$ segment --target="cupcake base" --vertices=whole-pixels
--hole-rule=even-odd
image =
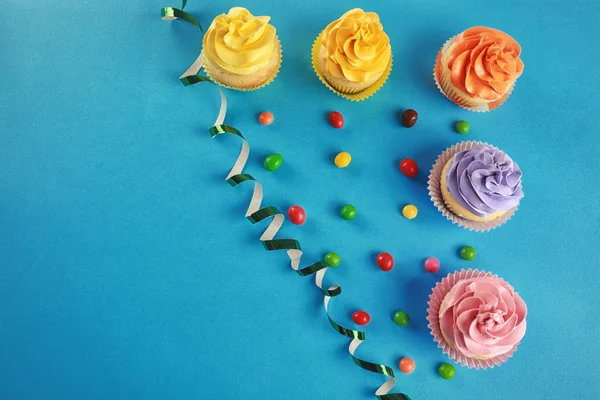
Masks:
[[[339,86],[337,90],[325,77],[319,62],[319,57],[321,49],[321,40],[323,33],[322,31],[316,39],[312,48],[312,64],[316,74],[320,81],[335,94],[352,101],[361,101],[366,99],[378,91],[384,84],[387,80],[391,71],[393,63],[392,56],[390,56],[390,60],[383,74],[371,85],[365,89],[355,93],[343,93]]]
[[[450,81],[449,76],[444,76],[442,72],[442,65],[441,61],[443,57],[452,45],[456,42],[458,35],[457,35],[447,41],[440,50],[437,55],[433,73],[434,80],[440,92],[447,98],[454,103],[467,110],[478,112],[487,112],[495,109],[501,105],[510,95],[514,88],[515,84],[514,83],[504,96],[500,99],[495,101],[482,104],[477,104],[460,95],[457,89],[454,88]]]
[[[460,280],[486,276],[496,276],[491,273],[483,271],[469,269],[455,272],[448,275],[435,285],[429,298],[427,313],[428,326],[435,341],[445,354],[454,361],[469,368],[482,369],[492,368],[501,364],[508,360],[514,353],[517,349],[518,344],[513,347],[509,352],[495,357],[484,359],[479,359],[467,357],[455,350],[446,340],[441,331],[439,318],[440,308],[445,297],[456,283]]]
[[[275,49],[272,60],[269,66],[258,72],[247,76],[234,74],[222,70],[208,59],[204,53],[201,54],[202,61],[204,69],[209,78],[215,83],[223,87],[240,91],[250,91],[259,89],[271,83],[275,78],[279,72],[282,61],[282,51],[280,42],[277,36],[275,36]]]
[[[468,141],[459,143],[446,149],[443,153],[439,155],[430,172],[428,183],[428,188],[430,197],[434,205],[445,217],[453,223],[472,231],[482,232],[491,230],[506,223],[516,211],[518,207],[511,208],[499,217],[491,221],[471,221],[461,217],[453,212],[444,201],[441,186],[443,168],[455,154],[461,151],[468,150],[477,145],[484,144],[494,148],[495,147],[483,142]]]

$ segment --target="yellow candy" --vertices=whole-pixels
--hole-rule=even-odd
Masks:
[[[408,219],[413,219],[417,216],[418,212],[418,211],[417,207],[411,204],[406,206],[405,206],[402,211],[403,216]]]
[[[347,167],[350,163],[352,158],[350,154],[346,152],[339,152],[341,153],[337,154],[334,160],[334,164],[338,167],[343,168]]]

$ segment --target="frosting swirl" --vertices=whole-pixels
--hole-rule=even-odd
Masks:
[[[251,74],[267,66],[275,49],[276,31],[274,27],[269,24],[270,16],[253,16],[247,9],[240,7],[234,7],[229,10],[228,14],[221,14],[215,18],[203,38],[203,51],[211,61],[223,69],[232,73],[243,75]]]
[[[461,151],[452,158],[446,173],[447,190],[458,203],[477,216],[484,217],[499,211],[505,211],[517,206],[523,196],[521,181],[522,174],[517,164],[505,153],[487,145],[479,144],[468,150]]]
[[[491,358],[509,352],[523,337],[526,331],[526,320],[527,308],[524,302],[508,283],[497,277],[486,276],[461,280],[454,285],[443,301],[440,313],[440,327],[443,335],[450,344],[458,351],[468,357],[484,359]]]
[[[352,82],[362,83],[371,80],[384,72],[391,56],[391,48],[389,38],[384,31],[377,14],[373,12],[365,13],[362,9],[356,8],[347,12],[339,19],[329,24],[323,32],[322,43],[325,48],[324,60],[327,72],[336,78],[343,78]]]
[[[451,49],[446,61],[446,65],[450,72],[451,81],[454,86],[466,93],[471,97],[480,97],[490,101],[499,100],[508,92],[522,72],[524,65],[520,58],[521,49],[518,43],[511,37],[505,33],[498,30],[484,27],[473,27],[458,35],[456,43]]]

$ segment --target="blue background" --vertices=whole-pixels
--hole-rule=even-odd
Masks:
[[[303,265],[311,264],[333,249],[342,255],[342,265],[328,273],[327,281],[340,283],[345,292],[330,304],[333,318],[349,327],[353,310],[366,309],[373,318],[357,356],[394,367],[399,376],[397,389],[417,399],[449,398],[522,399],[600,399],[597,319],[600,231],[598,73],[598,1],[413,1],[347,2],[246,0],[242,3],[257,15],[270,15],[284,46],[284,65],[275,83],[255,93],[227,92],[230,106],[226,122],[242,130],[253,148],[246,170],[265,184],[265,202],[283,209],[300,203],[309,215],[304,227],[286,223],[279,237],[297,237],[305,250]],[[211,140],[207,132],[219,108],[218,89],[206,84],[185,88],[176,79],[200,53],[202,32],[183,22],[164,22],[159,19],[160,7],[179,3],[154,0],[141,2],[103,1],[7,1],[0,16],[0,399],[369,399],[385,378],[356,368],[346,351],[348,340],[331,330],[322,308],[322,298],[310,279],[297,276],[290,268],[284,252],[266,253],[257,238],[267,225],[253,226],[243,217],[253,186],[230,187],[223,180],[241,145],[233,136]],[[516,355],[503,366],[482,372],[459,367],[453,381],[441,380],[435,368],[447,359],[432,340],[426,326],[426,303],[431,287],[448,272],[472,266],[497,273],[513,285],[529,305],[528,331]],[[512,221],[492,232],[479,234],[451,225],[430,203],[426,188],[427,173],[438,153],[454,143],[467,139],[487,141],[507,151],[523,169],[525,197]],[[443,98],[432,81],[432,68],[437,51],[448,38],[473,25],[493,26],[509,33],[522,44],[525,70],[508,102],[495,112],[480,114],[464,111]],[[378,11],[393,46],[395,65],[387,85],[368,101],[353,104],[334,95],[316,79],[310,63],[310,46],[321,29],[352,7]],[[191,0],[187,8],[206,28],[215,16],[240,3]],[[414,181],[401,175],[396,165],[404,156],[414,158],[422,169]],[[410,130],[398,126],[397,112],[406,108],[419,110],[419,123]],[[394,254],[397,266],[389,273],[380,272],[373,259],[380,250]],[[285,159],[282,169],[270,174],[261,167],[265,155],[280,151]],[[330,110],[342,111],[347,122],[343,131],[330,128],[325,117]],[[332,155],[343,150],[353,154],[353,163],[343,171],[332,166]],[[357,206],[359,216],[350,223],[339,218],[339,207],[346,202]],[[421,265],[427,256],[439,257],[443,269],[436,275],[427,274]],[[396,367],[403,355],[416,360],[415,373],[404,377]],[[401,308],[413,318],[407,328],[396,327],[390,316]],[[479,251],[474,262],[461,261],[456,251],[467,243]],[[400,208],[409,203],[419,206],[419,216],[413,221],[402,218]],[[465,137],[453,132],[454,121],[466,118],[473,128]],[[265,109],[275,113],[275,124],[260,127],[256,116]]]

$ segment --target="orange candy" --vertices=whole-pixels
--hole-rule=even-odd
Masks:
[[[400,369],[403,373],[408,374],[412,373],[415,367],[415,363],[414,362],[411,358],[406,357],[400,360],[399,367]]]
[[[274,118],[273,114],[265,111],[266,112],[262,112],[259,116],[259,122],[263,125],[269,125],[273,122]]]

